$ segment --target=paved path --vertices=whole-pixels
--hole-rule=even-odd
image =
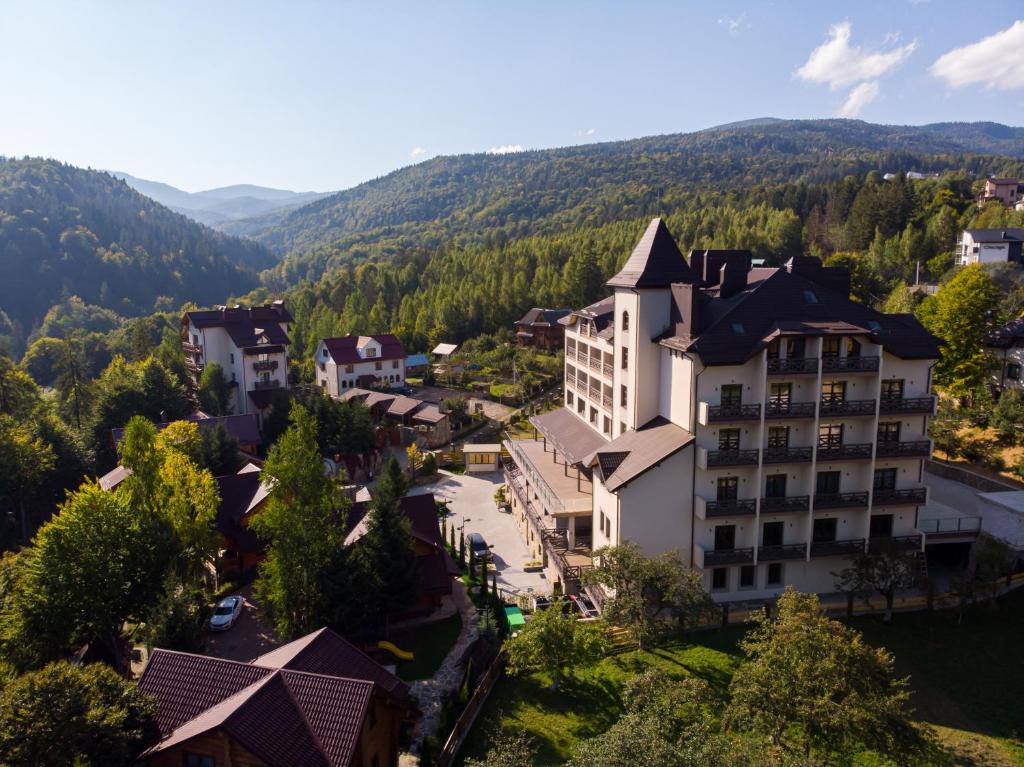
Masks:
[[[465,519],[465,532],[480,532],[492,547],[493,561],[496,567],[498,585],[515,591],[531,590],[543,594],[550,592],[551,587],[543,573],[528,573],[523,571],[523,565],[532,558],[511,515],[498,510],[493,499],[494,492],[503,482],[502,472],[456,475],[442,471],[437,482],[412,488],[412,494],[432,492],[439,499],[447,499],[452,514],[448,519],[448,525],[461,525]]]
[[[215,657],[244,662],[249,661],[280,646],[281,642],[277,640],[276,635],[266,622],[256,606],[252,601],[252,586],[248,585],[236,592],[244,598],[245,602],[242,613],[232,628],[224,632],[207,632],[205,654]]]

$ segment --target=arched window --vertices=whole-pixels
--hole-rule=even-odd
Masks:
[[[629,328],[629,316],[628,312],[624,311],[622,315],[622,319],[621,322],[623,331],[627,331]]]

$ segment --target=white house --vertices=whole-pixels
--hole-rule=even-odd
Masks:
[[[245,307],[220,307],[214,310],[186,312],[182,317],[181,342],[188,368],[196,385],[206,365],[212,362],[219,364],[231,388],[230,409],[235,414],[262,413],[270,407],[276,389],[288,389],[288,332],[293,319],[280,300],[263,306]]]
[[[963,231],[958,246],[958,261],[960,265],[1014,262],[1022,264],[1022,242],[1024,242],[1024,228],[1007,228],[1005,229],[975,229]]]
[[[938,353],[937,341],[910,315],[885,315],[849,299],[849,272],[822,266],[817,258],[794,258],[783,268],[752,268],[749,251],[694,251],[686,261],[661,220],[654,219],[621,271],[608,282],[613,295],[566,318],[564,407],[532,418],[537,438],[507,442],[511,459],[505,467],[514,513],[534,556],[544,561],[548,577],[563,590],[574,591],[596,548],[632,540],[650,554],[673,551],[704,574],[706,586],[720,602],[776,596],[789,583],[805,591],[832,592],[835,571],[878,539],[894,539],[911,550],[923,551],[924,536],[917,528],[917,512],[927,501],[922,462],[932,453],[926,425],[935,408],[930,372]]]
[[[369,336],[350,336],[322,339],[315,352],[316,375],[317,384],[334,397],[339,397],[349,389],[385,385],[391,388],[400,388],[405,386],[407,356],[401,343],[393,334],[380,334]]]
[[[990,201],[997,200],[1006,207],[1013,207],[1019,200],[1024,199],[1024,181],[1014,178],[990,178],[986,180],[984,189],[978,199],[979,207]]]

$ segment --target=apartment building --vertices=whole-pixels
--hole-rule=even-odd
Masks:
[[[289,329],[293,319],[281,300],[261,306],[247,307],[220,307],[214,310],[186,312],[182,318],[181,341],[186,363],[196,387],[205,366],[213,361],[219,364],[231,388],[230,410],[235,414],[256,413],[259,417],[271,406],[275,390],[288,388],[288,363]]]
[[[990,178],[985,181],[984,188],[978,199],[979,208],[990,201],[997,200],[1006,207],[1012,207],[1024,197],[1024,181],[1014,178]]]
[[[322,339],[315,353],[317,383],[333,397],[339,397],[348,390],[354,388],[368,388],[383,385],[393,388],[404,388],[407,355],[400,341],[393,334],[380,334],[368,336],[350,336]]]
[[[506,469],[515,517],[556,588],[574,591],[596,548],[632,540],[650,555],[677,550],[686,563],[702,571],[709,591],[719,602],[771,598],[789,584],[806,591],[833,591],[834,573],[851,555],[886,538],[919,552],[925,543],[916,516],[928,499],[921,472],[932,447],[926,429],[936,401],[929,391],[938,342],[910,315],[886,315],[848,299],[850,274],[811,257],[792,258],[784,268],[753,268],[747,251],[694,251],[685,259],[660,219],[652,222],[621,271],[608,282],[613,295],[566,317],[564,407],[531,419],[537,438],[507,442],[511,458]]]
[[[1024,254],[1021,249],[1024,244],[1024,228],[1007,228],[1005,229],[975,229],[963,231],[957,247],[958,261],[960,265],[1014,262],[1019,264],[1024,263]]]

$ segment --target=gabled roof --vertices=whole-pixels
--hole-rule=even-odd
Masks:
[[[965,233],[970,235],[975,242],[984,243],[1003,243],[1024,241],[1024,228],[1019,228],[1007,227],[1005,228],[971,229],[965,230]]]
[[[597,450],[586,459],[585,463],[589,466],[597,465],[606,488],[610,491],[617,490],[693,442],[695,438],[691,433],[662,417],[658,416],[640,428],[626,432]]]
[[[571,465],[584,462],[585,458],[599,448],[607,444],[607,440],[591,428],[565,406],[546,413],[531,417],[530,421],[566,460]]]
[[[999,348],[1005,348],[1016,344],[1024,338],[1024,318],[1019,318],[1008,322],[993,332],[988,345]],[[104,481],[101,477],[101,483]]]
[[[599,337],[607,340],[614,337],[614,328],[613,318],[614,310],[614,296],[608,296],[582,309],[574,311],[557,321],[564,325],[571,325],[577,319],[589,320],[593,322]]]
[[[249,464],[236,474],[216,477],[220,499],[215,522],[218,531],[226,537],[234,541],[238,550],[247,553],[258,553],[265,550],[265,545],[243,521],[245,517],[257,509],[270,494],[271,486],[261,481],[258,467]]]
[[[428,424],[435,424],[440,422],[447,418],[448,414],[441,411],[439,407],[435,404],[428,404],[415,412],[412,417],[412,421]]]
[[[366,407],[370,408],[380,405],[388,405],[390,408],[390,403],[395,400],[398,395],[389,393],[366,389],[358,387],[352,387],[343,392],[339,397],[342,401],[357,400],[361,401]]]
[[[569,308],[559,309],[534,308],[530,309],[521,319],[516,322],[517,325],[530,325],[549,326],[554,324],[564,317],[573,312]]]
[[[406,355],[404,348],[398,338],[392,334],[377,334],[369,336],[350,336],[323,339],[322,342],[332,360],[337,364],[352,364],[382,360],[405,359]],[[367,358],[361,357],[358,350],[366,345],[371,340],[375,341],[381,346],[381,352],[379,356]]]
[[[188,312],[182,318],[199,329],[219,327],[226,331],[236,347],[242,348],[265,344],[286,346],[291,342],[281,326],[294,320],[281,302],[275,302],[262,306],[250,307],[225,307],[220,309]]]
[[[693,278],[690,268],[661,218],[655,218],[651,222],[621,270],[606,283],[608,286],[630,288],[668,288],[671,283],[692,282]]]
[[[133,473],[132,470],[118,464],[114,469],[97,479],[102,490],[108,491],[118,486]]]
[[[389,415],[397,416],[401,417],[410,414],[424,405],[423,401],[402,395],[397,395],[392,402],[387,411]]]
[[[448,343],[439,343],[434,348],[431,353],[436,355],[447,356],[453,353],[458,348],[458,344]]]

